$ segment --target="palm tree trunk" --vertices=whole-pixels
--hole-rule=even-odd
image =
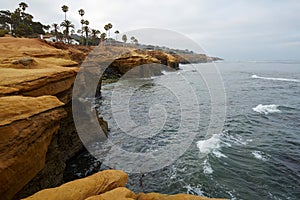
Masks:
[[[82,23],[81,34],[81,43],[82,41],[81,45],[85,44],[84,43],[83,32],[83,25]]]
[[[86,46],[88,46],[88,32],[86,32]]]

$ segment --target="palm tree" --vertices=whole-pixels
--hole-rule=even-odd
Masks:
[[[68,12],[68,8],[69,10],[68,6],[64,5],[60,8],[62,8],[62,10],[65,14],[65,22],[66,20],[66,12]]]
[[[86,12],[82,9],[81,9],[78,11],[80,16],[83,18],[83,16],[85,13]]]
[[[82,27],[81,25],[81,30],[83,30],[83,25],[85,21],[83,18],[83,17],[85,13],[86,12],[82,9],[79,9],[78,12],[81,17],[81,22],[80,20]],[[83,45],[83,32],[81,32],[81,37],[82,43]]]
[[[85,20],[83,19],[82,18],[80,22],[82,26],[81,27],[81,44],[83,45],[84,38],[83,35],[83,25],[85,24]]]
[[[95,44],[97,37],[97,35],[101,33],[99,32],[101,31],[94,29],[91,30],[92,36],[92,44],[95,45],[97,44]]]
[[[69,35],[69,30],[70,28],[74,28],[74,25],[68,20],[66,20],[60,24],[61,27],[65,27],[65,35],[68,42],[69,44],[70,40]]]
[[[135,37],[133,35],[130,39],[133,44],[135,40]]]
[[[102,42],[105,41],[106,35],[106,33],[101,33],[100,38]]]
[[[19,7],[21,8],[24,13],[25,11],[28,6],[25,2],[21,2],[20,4],[19,2]]]
[[[90,31],[88,26],[84,26],[83,29],[84,33],[85,31],[86,37],[86,46],[88,46],[88,35]]]
[[[21,15],[22,20],[24,20],[24,13],[26,9],[28,6],[25,2],[21,2],[20,4],[19,2],[19,8],[22,10]]]
[[[55,23],[53,24],[52,25],[54,29],[54,34],[56,39],[56,43],[58,40],[58,33],[59,25]]]
[[[108,26],[109,36],[110,38],[110,29],[114,26],[110,23],[108,23],[107,26]]]
[[[107,34],[108,29],[109,31],[109,27],[107,23],[104,27],[104,28],[106,32],[106,36]]]
[[[116,41],[117,39],[119,32],[117,29],[114,33],[116,34]]]
[[[83,28],[83,23],[84,25],[86,20],[82,19],[81,19],[80,24],[81,22]]]
[[[127,41],[127,35],[125,33],[122,37],[123,42],[126,43]]]
[[[87,25],[85,26],[84,26],[82,30],[86,33],[86,46],[88,46],[88,39],[89,27],[88,29],[89,21],[88,20],[84,20],[84,23],[83,24]]]

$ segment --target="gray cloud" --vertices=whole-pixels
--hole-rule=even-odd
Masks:
[[[163,28],[179,32],[189,37],[196,42],[211,55],[215,55],[229,59],[299,59],[300,45],[300,26],[298,25],[300,20],[300,2],[297,0],[287,0],[283,1],[277,0],[254,0],[250,1],[242,0],[192,0],[188,1],[178,0],[167,0],[156,2],[145,0],[130,0],[126,1],[116,0],[90,0],[84,1],[58,0],[50,1],[30,0],[24,1],[29,4],[28,12],[34,15],[36,20],[39,20],[46,24],[58,23],[62,21],[64,17],[60,7],[64,4],[69,6],[68,18],[75,24],[77,28],[80,28],[78,10],[82,7],[86,12],[85,18],[89,20],[92,27],[102,30],[105,23],[110,22],[115,26],[114,27],[122,32],[142,28]],[[11,0],[2,2],[1,9],[15,9],[20,1]],[[139,41],[143,42],[142,37]],[[185,48],[194,48],[188,46]]]

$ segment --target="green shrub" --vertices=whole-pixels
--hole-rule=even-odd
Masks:
[[[0,37],[4,37],[6,33],[6,31],[4,30],[0,30]]]

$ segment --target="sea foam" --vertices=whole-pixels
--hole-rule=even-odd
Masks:
[[[204,159],[203,168],[203,173],[208,175],[213,173],[213,170],[210,164],[207,159],[205,161]]]
[[[265,115],[273,113],[280,113],[282,112],[278,109],[278,105],[273,104],[269,105],[264,105],[260,104],[255,107],[251,109],[254,109],[252,110],[261,114],[265,114]]]
[[[205,196],[203,191],[200,185],[193,187],[189,184],[190,185],[185,186],[185,187],[187,190],[187,194],[191,194],[201,196]]]
[[[262,77],[257,75],[253,75],[250,77],[257,79],[271,80],[276,81],[281,81],[292,82],[296,82],[300,83],[300,80],[296,79],[281,78],[266,77]]]
[[[214,150],[219,148],[220,146],[220,134],[214,134],[212,137],[206,140],[202,140],[197,142],[197,147],[199,148],[200,152],[200,153],[207,154],[208,154]]]
[[[263,161],[267,161],[268,159],[269,158],[265,155],[263,155],[265,154],[259,151],[254,151],[252,152],[251,152],[254,157],[259,160]]]

